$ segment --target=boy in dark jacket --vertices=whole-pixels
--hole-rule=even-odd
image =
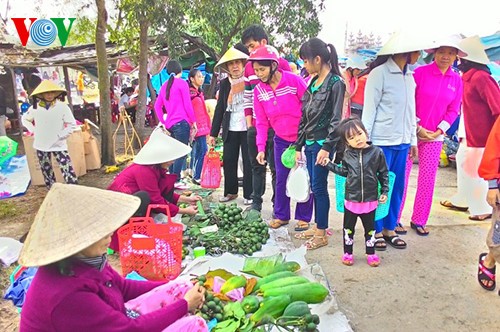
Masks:
[[[352,117],[341,122],[338,129],[339,135],[347,147],[343,157],[342,164],[334,164],[329,161],[326,166],[331,171],[347,178],[345,186],[345,209],[343,226],[344,230],[344,254],[342,258],[343,265],[353,265],[353,240],[357,218],[361,218],[365,232],[367,263],[374,267],[379,265],[380,259],[375,253],[375,226],[374,221],[375,213],[378,203],[386,203],[389,190],[389,184],[388,169],[383,151],[378,147],[372,145],[368,141],[366,129],[359,118]],[[378,197],[378,185],[379,181],[382,187],[380,197]]]

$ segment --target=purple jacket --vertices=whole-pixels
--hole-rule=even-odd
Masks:
[[[49,266],[40,267],[31,284],[21,317],[20,332],[84,331],[105,332],[161,331],[188,313],[188,303],[183,299],[156,311],[142,315],[136,319],[126,317],[125,303],[164,283],[127,280],[123,278],[107,263],[102,272],[93,267],[82,262],[77,262],[73,268],[74,276],[64,276],[59,273],[56,268]]]
[[[168,81],[163,84],[155,103],[155,111],[160,122],[164,124],[167,129],[169,129],[174,125],[185,119],[191,126],[196,120],[190,96],[190,90],[187,82],[178,78],[174,78],[170,91],[169,101],[165,99],[166,95],[166,88]],[[166,120],[164,120],[165,111],[167,115]]]

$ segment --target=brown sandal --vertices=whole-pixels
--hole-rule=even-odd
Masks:
[[[294,237],[294,238],[303,240],[307,240],[310,239],[315,235],[316,231],[316,227],[315,226],[305,231],[300,232],[295,234]]]
[[[318,235],[315,235],[307,241],[306,240],[305,245],[307,250],[314,250],[324,246],[328,245],[328,241],[327,236],[326,234],[322,236]]]
[[[289,223],[289,221],[285,221],[277,219],[272,219],[269,225],[271,228],[276,229],[282,226],[288,225]]]
[[[301,220],[298,220],[295,226],[294,230],[298,232],[300,232],[305,231],[309,229],[309,223],[305,221]]]
[[[448,208],[464,212],[468,210],[468,207],[460,207],[455,205],[448,200],[442,200],[444,201],[440,201],[440,205],[441,205]]]

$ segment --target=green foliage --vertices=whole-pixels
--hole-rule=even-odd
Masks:
[[[189,26],[187,32],[200,37],[219,54],[223,54],[228,48],[239,41],[243,30],[248,26],[255,23],[262,24],[270,37],[270,43],[279,49],[286,52],[297,49],[306,40],[317,35],[321,28],[317,14],[324,8],[324,0],[240,0],[236,1],[218,0],[193,0],[193,4],[187,13],[189,18]]]
[[[97,22],[97,18],[91,19],[87,17],[77,17],[74,23],[68,38],[66,46],[88,44],[95,43],[95,38]]]
[[[157,43],[167,45],[171,56],[177,52],[182,44],[180,34],[185,24],[185,9],[188,5],[186,1],[170,0],[167,2],[151,0],[119,0],[118,5],[119,13],[117,18],[115,27],[110,29],[110,40],[126,47],[128,52],[133,56],[139,56],[139,30],[141,24],[146,24],[149,28],[148,36],[158,36]]]

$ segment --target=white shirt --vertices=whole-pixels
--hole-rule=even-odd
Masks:
[[[46,152],[53,151],[64,151],[68,149],[66,140],[72,132],[76,130],[76,121],[69,107],[62,102],[57,101],[47,109],[39,105],[35,110],[32,106],[22,117],[22,123],[29,131],[34,133],[34,141],[33,145],[34,149]]]
[[[130,98],[127,94],[124,94],[120,99],[118,105],[120,107],[127,107],[130,105],[128,105]],[[127,104],[127,106],[124,105]]]

